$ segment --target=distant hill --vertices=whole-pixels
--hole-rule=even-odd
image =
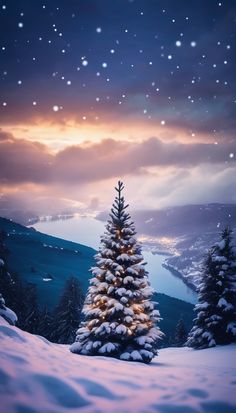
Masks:
[[[181,317],[182,318],[187,332],[190,330],[193,324],[194,313],[193,309],[195,309],[193,305],[184,301],[171,297],[170,297],[165,294],[159,293],[155,293],[153,297],[154,301],[158,302],[158,308],[160,312],[162,320],[159,325],[161,329],[165,334],[165,336],[160,344],[161,346],[166,347],[171,345],[170,339],[173,339],[173,334],[175,330],[176,325]]]
[[[49,304],[49,307],[54,307],[64,286],[65,280],[72,275],[77,276],[85,291],[88,286],[88,280],[90,276],[89,269],[94,263],[93,257],[96,252],[92,248],[41,233],[32,228],[28,228],[4,218],[0,218],[0,230],[4,231],[8,234],[5,243],[9,251],[8,260],[9,267],[12,273],[16,272],[22,280],[37,284],[40,304]]]
[[[47,304],[51,309],[56,305],[61,294],[66,279],[71,275],[77,276],[82,285],[84,292],[86,292],[90,276],[89,269],[94,263],[93,257],[95,253],[94,249],[79,244],[61,239],[41,233],[32,228],[28,228],[4,218],[0,218],[0,231],[5,231],[7,235],[5,243],[9,251],[7,260],[9,268],[12,273],[16,272],[22,280],[33,283],[37,285],[39,301],[40,305]],[[161,329],[165,332],[166,336],[162,343],[163,347],[168,344],[170,335],[172,336],[179,318],[183,317],[187,329],[191,328],[193,316],[193,305],[161,293],[155,293],[153,299],[159,303],[158,307],[163,319],[160,324]]]
[[[236,204],[216,204],[191,205],[187,205],[167,208],[159,210],[133,211],[132,218],[134,218],[137,225],[138,232],[148,234],[154,236],[161,236],[178,237],[191,234],[197,235],[209,232],[217,232],[224,226],[229,225],[232,227],[236,227]]]

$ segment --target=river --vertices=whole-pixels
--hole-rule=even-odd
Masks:
[[[45,221],[34,224],[35,229],[41,232],[61,238],[72,241],[98,249],[101,235],[103,234],[105,226],[104,223],[93,218],[87,217],[75,217],[71,219],[52,221]],[[196,293],[192,291],[189,287],[187,287],[181,279],[175,276],[168,270],[161,266],[165,257],[161,255],[153,254],[149,251],[145,251],[145,244],[143,247],[143,255],[147,264],[146,268],[149,273],[149,276],[152,287],[157,291],[182,300],[196,304]]]

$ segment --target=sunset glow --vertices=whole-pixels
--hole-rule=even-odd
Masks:
[[[235,202],[234,182],[235,170],[235,69],[233,4],[228,3],[221,7],[210,1],[199,6],[187,1],[181,9],[174,1],[167,7],[160,3],[123,0],[115,4],[111,1],[104,6],[102,1],[73,3],[62,0],[56,5],[52,3],[43,5],[25,0],[21,5],[6,4],[0,11],[1,35],[1,81],[0,130],[1,192],[0,211],[13,210],[17,204],[37,215],[44,214],[48,208],[60,213],[66,211],[80,212],[79,204],[91,214],[91,201],[97,211],[108,207],[107,186],[112,185],[121,177],[128,187],[135,208],[155,208],[186,203],[219,202]],[[117,19],[106,19],[108,12]],[[35,196],[29,197],[29,188]]]

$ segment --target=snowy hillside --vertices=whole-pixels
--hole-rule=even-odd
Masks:
[[[209,413],[232,413],[236,411],[236,397],[235,393],[236,371],[232,361],[236,359],[236,345],[233,345],[198,351],[185,348],[171,348],[160,350],[159,355],[150,365],[146,365],[134,362],[127,362],[101,357],[89,357],[72,354],[68,351],[68,346],[52,344],[43,338],[31,335],[7,324],[0,316],[0,396],[1,402],[0,409],[1,413],[63,413],[70,412],[99,413]]]

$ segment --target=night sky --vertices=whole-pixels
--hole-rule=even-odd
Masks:
[[[54,211],[71,210],[102,210],[111,199],[107,194],[119,177],[125,180],[129,199],[135,208],[156,208],[168,205],[208,202],[236,202],[235,165],[236,144],[235,140],[236,118],[236,2],[208,0],[162,0],[88,0],[22,1],[4,1],[0,3],[0,125],[0,147],[1,195],[0,208],[27,208],[38,213],[45,213],[55,199],[57,206]]]

